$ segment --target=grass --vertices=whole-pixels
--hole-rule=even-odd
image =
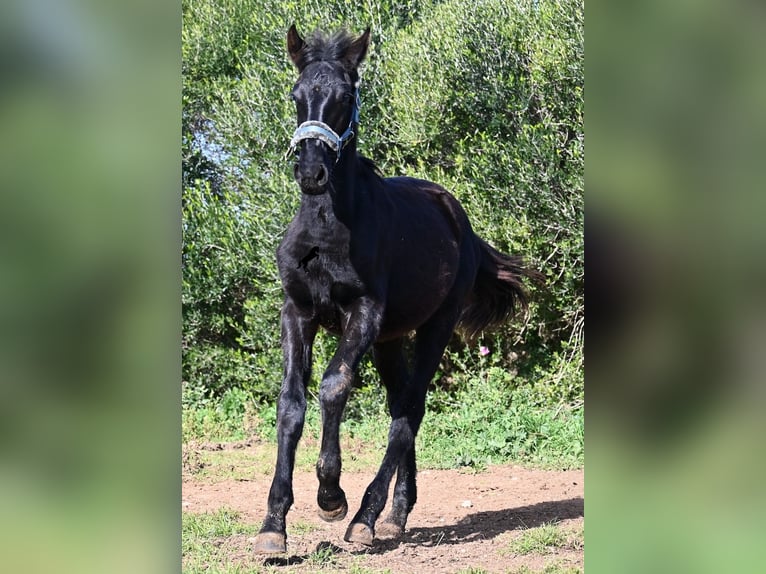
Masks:
[[[574,468],[582,466],[584,429],[582,408],[571,410],[563,405],[554,406],[537,403],[531,392],[525,388],[509,391],[512,377],[499,369],[490,369],[483,378],[474,379],[453,397],[446,400],[437,393],[431,396],[421,431],[418,437],[419,461],[424,466],[434,468],[477,467],[482,468],[487,465],[514,462],[549,468]]]
[[[579,574],[583,573],[580,569],[575,567],[564,565],[558,562],[546,565],[542,570],[533,570],[527,566],[523,566],[515,570],[508,571],[508,574]],[[489,574],[487,570],[480,568],[471,567],[459,571],[455,574]]]
[[[335,547],[328,543],[326,544],[320,544],[316,550],[307,557],[306,563],[310,565],[312,569],[321,568],[325,568],[336,565],[338,562],[338,558]]]
[[[184,512],[182,526],[185,542],[191,545],[204,544],[217,538],[229,537],[236,534],[253,534],[258,531],[259,525],[248,525],[239,520],[240,516],[238,512],[223,508],[213,513],[205,513],[197,514]],[[187,550],[185,545],[182,550]]]
[[[205,446],[195,442],[187,443],[183,448],[184,472],[194,477],[197,482],[214,483],[226,480],[252,480],[255,475],[272,476],[277,453],[277,446],[275,442],[263,441],[252,445],[246,449],[238,449],[224,444],[220,450],[207,450]],[[372,446],[358,438],[346,435],[341,438],[341,446],[343,454],[343,470],[350,472],[373,469],[379,465],[384,447]],[[319,441],[307,432],[300,441],[296,453],[296,470],[313,472],[319,453]]]
[[[535,554],[542,555],[550,554],[557,549],[564,548],[569,548],[580,551],[584,546],[584,533],[583,529],[575,530],[565,530],[559,524],[550,523],[525,530],[509,544],[507,552],[512,554],[523,555]]]
[[[513,553],[522,555],[533,554],[539,554],[543,555],[548,553],[553,549],[563,547],[566,543],[566,536],[559,526],[552,524],[546,524],[541,526],[522,531],[521,535],[512,542],[509,548]]]
[[[182,514],[182,558],[184,574],[273,574],[282,570],[277,566],[264,563],[263,559],[252,553],[249,539],[258,532],[261,524],[249,524],[242,521],[240,513],[227,509],[222,509],[215,512]],[[305,557],[300,569],[309,572],[321,571],[326,572],[342,571],[351,574],[391,574],[390,570],[379,570],[366,568],[360,563],[362,556],[349,565],[341,565],[337,547],[327,543],[321,543],[312,553]],[[297,536],[314,531],[319,527],[309,523],[296,521],[288,525],[288,534]]]
[[[203,513],[199,514],[187,513],[182,513],[182,550],[183,570],[185,574],[194,574],[201,573],[242,574],[260,571],[229,561],[226,544],[232,540],[236,540],[255,535],[260,525],[247,524],[241,521],[239,513],[225,508],[213,513]]]
[[[224,509],[211,513],[182,513],[182,553],[184,574],[274,574],[286,569],[266,562],[251,552],[249,539],[257,533],[260,524],[247,524],[242,521],[240,514],[228,509]],[[358,557],[350,564],[342,565],[338,552],[338,548],[328,543],[322,543],[297,566],[300,571],[313,572],[345,572],[349,574],[391,574],[390,570],[379,570],[366,568],[360,562],[363,557]],[[315,530],[316,526],[302,522],[294,522],[288,528],[289,534],[298,535]]]
[[[509,574],[582,574],[582,570],[576,567],[562,564],[558,562],[546,565],[542,570],[533,570],[527,566],[523,566],[515,570],[509,572]]]
[[[295,536],[302,536],[309,533],[313,532],[319,529],[315,524],[299,520],[294,521],[289,521],[287,528],[288,537]]]
[[[223,480],[247,480],[258,474],[267,475],[272,473],[274,468],[275,451],[272,447],[265,449],[258,449],[236,450],[231,449],[219,450],[195,450],[196,464],[193,473],[198,480],[216,482]]]
[[[514,389],[512,376],[499,368],[490,368],[475,376],[453,394],[439,389],[429,394],[426,414],[417,441],[419,468],[460,468],[468,470],[481,470],[492,464],[519,463],[535,467],[565,469],[582,467],[584,452],[584,420],[582,407],[542,404],[528,388]],[[245,434],[260,436],[273,445],[276,440],[276,409],[274,405],[257,407],[243,395],[242,404],[232,409],[230,395],[225,410],[210,399],[198,406],[185,403],[183,414],[183,440],[229,441],[242,439]],[[386,411],[384,393],[374,385],[352,392],[341,432],[345,471],[377,467],[386,444],[390,419]],[[321,418],[316,398],[313,394],[309,398],[303,437],[296,455],[296,468],[311,470],[317,460],[321,433]],[[251,460],[248,472],[271,472],[275,455],[269,453],[265,459]],[[215,466],[216,453],[202,455],[201,477],[205,475],[205,463]],[[235,468],[229,478],[248,478],[237,474]]]
[[[353,563],[347,572],[350,574],[392,574],[391,569],[380,570],[376,570],[367,568],[362,566],[358,563]]]

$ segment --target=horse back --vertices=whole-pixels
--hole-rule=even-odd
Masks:
[[[422,322],[452,296],[458,305],[472,285],[478,268],[478,258],[469,220],[459,203],[448,191],[433,182],[407,177],[396,177],[384,179],[384,191],[391,203],[384,243],[379,247],[389,253],[386,318],[391,323]]]

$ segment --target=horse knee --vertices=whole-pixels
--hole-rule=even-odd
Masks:
[[[343,363],[337,371],[325,373],[319,389],[319,400],[322,407],[333,409],[338,407],[342,409],[347,399],[352,384],[353,376],[352,370]]]

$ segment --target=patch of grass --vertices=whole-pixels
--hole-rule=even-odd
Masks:
[[[198,477],[215,482],[227,479],[238,480],[249,480],[256,474],[270,474],[273,470],[275,457],[272,453],[271,445],[265,449],[254,449],[201,451],[199,456],[205,466],[198,472]]]
[[[566,469],[582,467],[584,454],[584,419],[582,405],[577,406],[541,404],[529,388],[514,388],[515,381],[511,374],[494,366],[475,374],[454,393],[439,389],[430,392],[425,416],[417,441],[419,468],[457,468],[472,472],[484,471],[488,465],[513,462],[544,468]],[[383,390],[355,389],[350,397],[345,420],[340,428],[344,471],[365,470],[379,466],[386,445],[390,421]],[[205,440],[228,435],[231,441],[245,431],[232,432],[237,425],[264,438],[273,448],[276,441],[276,408],[272,405],[255,410],[220,409],[208,401],[198,413],[193,406],[185,406],[184,421],[210,420],[205,425],[185,427],[184,436]],[[303,435],[296,454],[296,470],[310,470],[314,468],[318,456],[321,433],[321,417],[316,397],[311,395],[308,402]],[[264,446],[265,455],[247,460],[228,469],[204,467],[199,474],[231,478],[248,478],[255,472],[272,473],[276,449]],[[217,466],[216,456],[203,455],[203,465]],[[232,413],[230,421],[220,418],[224,412]]]
[[[509,572],[509,574],[582,574],[582,570],[576,567],[563,564],[559,562],[555,562],[547,565],[541,570],[533,570],[527,566],[523,566],[518,569]]]
[[[320,528],[315,524],[299,520],[288,522],[287,531],[289,536],[301,536],[315,531]]]
[[[194,441],[183,446],[183,472],[193,475],[195,479],[204,482],[219,482],[223,480],[250,480],[257,475],[273,475],[277,453],[276,443],[271,441],[252,444],[243,449],[226,447],[209,448],[208,443],[201,444]],[[343,470],[351,472],[375,468],[380,463],[385,446],[378,448],[344,432],[340,441],[343,454]],[[296,471],[313,471],[319,454],[318,429],[306,429],[296,451]]]
[[[451,397],[438,390],[429,396],[429,404],[418,439],[419,461],[423,467],[442,468],[483,468],[490,464],[517,462],[548,468],[576,468],[582,466],[584,451],[584,420],[582,407],[573,410],[564,405],[555,406],[538,403],[533,393],[527,388],[513,389],[513,377],[504,370],[492,367],[468,382],[463,389]]]
[[[584,526],[574,529],[569,532],[567,542],[567,546],[575,550],[580,550],[584,549]]]
[[[390,569],[378,570],[372,569],[362,566],[359,562],[360,558],[352,564],[348,570],[349,574],[392,574]]]
[[[324,568],[336,565],[338,562],[337,549],[338,548],[329,543],[320,543],[314,552],[309,555],[306,560],[307,564],[315,568]]]
[[[252,534],[257,532],[260,525],[246,524],[240,521],[241,513],[224,508],[212,513],[184,513],[182,521],[182,534],[184,541],[195,542],[205,542],[212,539],[231,536],[237,534]]]
[[[227,562],[222,564],[198,564],[183,568],[183,574],[259,574],[266,573],[271,574],[274,570],[249,566],[236,563]]]
[[[510,552],[521,555],[534,554],[544,555],[550,553],[553,549],[567,546],[567,535],[561,527],[555,524],[544,524],[544,525],[522,531],[520,535],[512,541],[508,548]]]
[[[243,438],[241,417],[225,413],[214,406],[195,406],[193,407],[184,407],[182,413],[182,436],[184,441],[193,440],[215,440],[228,441],[239,440]]]
[[[230,574],[243,574],[254,570],[228,561],[226,550],[222,547],[227,540],[236,536],[240,537],[253,535],[257,532],[260,525],[246,524],[240,520],[240,514],[229,509],[222,509],[212,513],[202,513],[198,514],[182,513],[182,551],[183,571],[187,574],[195,574],[199,572],[216,572]],[[213,570],[209,569],[211,564],[216,564]]]
[[[221,396],[217,398],[206,396],[199,390],[185,384],[182,393],[182,437],[184,441],[196,440],[229,442],[244,439],[263,423],[258,414],[259,409],[249,394],[241,389],[235,388],[230,389]]]

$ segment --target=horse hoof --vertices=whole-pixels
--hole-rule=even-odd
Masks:
[[[373,532],[371,528],[364,524],[360,523],[351,523],[348,528],[344,537],[344,541],[361,544],[368,546],[372,546],[373,542]]]
[[[387,520],[377,524],[375,531],[375,536],[379,539],[397,539],[402,537],[404,533],[404,529],[400,526]]]
[[[268,555],[283,554],[287,552],[286,545],[286,538],[285,534],[274,532],[262,532],[257,535],[254,547],[255,554]]]
[[[335,522],[344,519],[346,515],[348,510],[348,506],[345,500],[342,505],[336,509],[332,510],[325,510],[320,507],[318,509],[318,514],[321,519],[327,522]]]

